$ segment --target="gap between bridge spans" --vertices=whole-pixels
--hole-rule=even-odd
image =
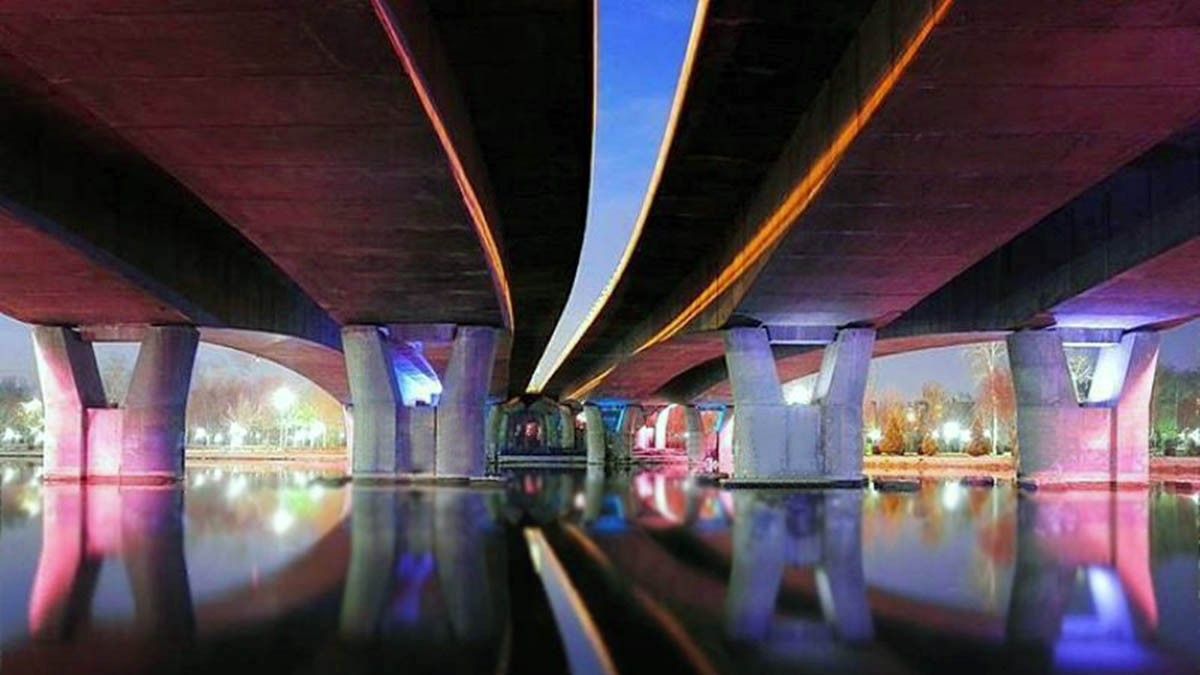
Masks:
[[[709,0],[697,0],[691,28],[675,90],[659,150],[634,227],[616,267],[595,301],[566,344],[548,366],[546,360],[547,354],[543,354],[542,360],[536,368],[526,389],[527,393],[540,393],[550,379],[571,353],[598,316],[618,284],[634,253],[663,173],[668,155],[673,142],[678,120],[690,81],[694,63],[709,5]],[[593,182],[595,179],[595,144],[593,140]],[[598,45],[598,35],[593,38]],[[598,20],[594,20],[594,25],[598,25]]]
[[[828,148],[820,154],[800,181],[796,183],[782,204],[765,219],[749,242],[701,293],[675,317],[636,349],[632,354],[637,354],[676,335],[705,310],[746,272],[769,253],[795,222],[808,208],[837,166],[842,156],[882,105],[934,30],[950,10],[955,0],[941,0],[854,115],[843,125]],[[577,400],[587,395],[614,369],[613,365],[566,396]],[[556,365],[555,371],[575,345],[575,339]],[[578,337],[590,326],[590,320],[581,325]],[[635,238],[639,235],[643,215],[635,232]],[[654,195],[648,192],[646,210]],[[658,167],[652,188],[657,189]],[[636,243],[635,239],[630,246],[630,255]],[[600,305],[607,301],[606,296],[601,298]],[[676,95],[681,98],[685,88]],[[669,151],[669,141],[663,145]],[[699,28],[694,26],[694,37]],[[668,128],[673,133],[673,125]]]

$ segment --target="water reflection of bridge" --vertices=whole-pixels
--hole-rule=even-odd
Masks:
[[[495,663],[505,640],[550,616],[549,608],[532,606],[540,584],[519,572],[529,555],[515,525],[541,529],[597,626],[615,664],[629,663],[635,643],[615,629],[613,607],[634,612],[668,661],[724,670],[750,656],[769,671],[784,663],[927,667],[939,659],[1030,659],[1071,666],[1116,656],[1144,664],[1169,664],[1181,656],[1199,658],[1190,636],[1198,624],[1196,514],[1192,499],[1155,490],[1024,495],[1014,505],[1019,518],[1002,520],[1016,553],[1008,602],[995,612],[957,608],[926,597],[904,568],[865,575],[862,530],[864,506],[861,492],[722,492],[683,476],[591,472],[513,474],[505,491],[369,487],[345,488],[346,516],[296,559],[269,575],[202,601],[192,600],[184,545],[181,488],[52,485],[42,488],[43,546],[28,612],[33,643],[5,651],[6,664],[84,663],[151,666],[171,644],[189,644],[195,658],[220,660],[212,650],[233,644],[254,651],[253,640],[277,645],[287,631],[296,661],[348,656],[366,644],[428,667]],[[87,619],[98,572],[105,559],[120,559],[129,577],[135,612],[131,622],[97,624]],[[935,633],[941,655],[920,648]],[[95,651],[104,642],[120,641],[128,649]],[[891,495],[916,504],[919,494]]]

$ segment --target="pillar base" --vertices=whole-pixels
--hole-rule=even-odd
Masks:
[[[132,473],[126,472],[119,474],[96,474],[80,475],[75,473],[67,474],[43,474],[42,478],[45,483],[68,484],[128,485],[133,486],[163,486],[176,484],[182,481],[184,477],[173,473]]]
[[[1033,477],[1019,477],[1016,482],[1019,489],[1026,491],[1052,491],[1085,490],[1105,491],[1122,490],[1139,490],[1146,489],[1149,485],[1149,479],[1140,477],[1114,480],[1107,476],[1096,476],[1081,475],[1077,476]]]
[[[721,481],[721,487],[731,489],[779,489],[796,490],[819,489],[861,489],[866,486],[868,479],[864,476],[852,478],[815,477],[790,477],[776,478],[764,477],[760,478],[748,477],[727,478]]]

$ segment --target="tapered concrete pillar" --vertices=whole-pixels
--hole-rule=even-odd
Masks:
[[[412,449],[408,432],[410,409],[404,406],[392,361],[390,348],[381,329],[375,326],[347,326],[341,331],[354,412],[354,425],[351,452],[351,472],[353,476],[367,478],[388,478],[412,472]]]
[[[485,409],[491,381],[499,331],[489,327],[461,326],[457,330],[447,368],[443,391],[437,410],[436,475],[440,478],[468,478],[484,476],[486,467],[484,452]]]
[[[563,405],[559,405],[558,410],[560,429],[560,447],[568,451],[573,450],[576,444],[574,420],[575,416],[570,407]]]
[[[1145,484],[1148,479],[1149,402],[1160,339],[1154,333],[1127,333],[1120,343],[1102,348],[1090,390],[1084,395],[1085,403],[1081,405],[1075,392],[1060,335],[1054,330],[1015,332],[1008,337],[1007,343],[1017,402],[1017,424],[1019,448],[1017,467],[1018,480],[1024,487],[1099,484]]]
[[[814,406],[786,406],[766,330],[759,328],[736,328],[724,331],[725,357],[732,387],[737,421],[734,427],[732,484],[752,485],[820,480],[822,467],[817,450],[819,415]]]
[[[183,476],[184,460],[186,408],[199,337],[196,328],[182,326],[156,327],[147,328],[141,344],[130,384],[121,408],[121,448],[89,447],[89,453],[120,453],[120,474],[122,480],[159,479],[177,479]]]
[[[585,416],[585,432],[587,459],[588,465],[602,465],[606,463],[607,454],[606,445],[606,434],[601,412],[598,406],[591,404],[585,404],[583,408]]]
[[[630,463],[633,459],[633,449],[637,432],[645,424],[645,411],[640,405],[627,405],[622,411],[619,419],[617,440],[614,444],[612,456],[608,459],[612,463]]]
[[[820,433],[818,451],[823,463],[823,477],[835,480],[861,480],[863,463],[862,408],[870,362],[876,335],[872,328],[840,329],[834,342],[825,348],[813,402],[820,407]]]
[[[703,459],[705,436],[700,409],[693,405],[682,406],[685,424],[685,435],[684,439],[686,452],[690,463],[695,464]]]
[[[48,480],[62,479],[79,480],[84,478],[87,467],[87,412],[89,408],[100,408],[106,405],[105,395],[92,346],[81,339],[78,333],[68,328],[48,326],[35,326],[32,331],[38,375],[43,397],[45,430],[43,472]]]
[[[499,404],[492,404],[487,407],[486,420],[485,424],[486,428],[485,445],[486,449],[486,461],[490,464],[496,462],[499,456],[500,438],[500,432],[503,421],[504,412]]]

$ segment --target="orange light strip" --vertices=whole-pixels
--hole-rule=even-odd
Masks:
[[[765,220],[755,235],[711,283],[676,317],[636,350],[636,354],[677,334],[735,282],[749,268],[773,247],[811,203],[831,174],[844,153],[885,100],[936,26],[944,18],[954,0],[943,0],[923,25],[859,110],[840,131],[830,146],[816,161],[805,176],[796,184],[782,205]]]
[[[441,114],[430,93],[428,84],[418,68],[414,57],[397,25],[397,20],[386,0],[372,0],[372,5],[391,44],[416,92],[424,110],[432,125],[447,156],[451,170],[482,246],[494,281],[501,299],[501,310],[505,328],[511,332],[514,328],[514,315],[510,289],[500,252],[482,206],[468,177]]]
[[[567,400],[580,400],[598,386],[612,371],[616,369],[616,364],[604,370],[597,376],[584,384],[566,396]]]
[[[539,393],[571,353],[604,308],[629,263],[641,235],[658,187],[674,137],[679,117],[689,84],[710,0],[697,0],[693,21],[673,99],[659,151],[635,225],[617,266],[586,315],[576,328],[571,338],[555,359],[552,366],[543,374],[535,370],[527,389],[528,393]],[[595,146],[593,134],[593,152]]]

